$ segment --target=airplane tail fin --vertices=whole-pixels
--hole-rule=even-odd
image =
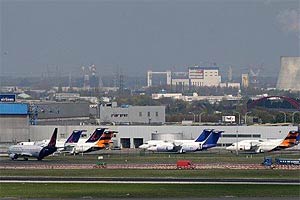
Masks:
[[[87,143],[93,143],[98,141],[102,135],[104,131],[106,128],[97,128],[94,132],[88,139],[86,142]]]
[[[108,130],[110,131],[105,131],[100,138],[96,145],[96,146],[100,148],[104,148],[112,142],[111,140],[115,133],[118,133],[115,131]]]
[[[202,142],[206,140],[211,133],[212,133],[213,129],[204,129],[203,131],[198,137],[195,141],[196,142]]]
[[[215,147],[217,144],[217,142],[219,138],[224,131],[212,131],[212,132],[208,137],[203,144],[203,149],[212,148],[210,147]]]
[[[282,147],[286,148],[294,146],[298,144],[300,139],[300,135],[299,131],[290,131],[288,134],[279,146]]]
[[[298,136],[296,138],[296,145],[298,145],[300,141],[300,134],[298,130]]]
[[[47,146],[50,147],[55,147],[56,146],[57,134],[58,128],[55,128],[51,138]]]
[[[83,131],[84,130],[74,130],[67,140],[66,141],[65,143],[76,143],[78,142]]]

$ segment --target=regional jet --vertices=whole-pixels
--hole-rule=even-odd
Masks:
[[[79,140],[81,135],[84,130],[74,130],[71,134],[67,140],[63,139],[61,140],[57,140],[56,143],[57,151],[62,152],[71,147],[75,147],[74,146]],[[17,144],[19,145],[34,145],[44,147],[48,144],[50,140],[48,139],[46,140],[31,142],[21,142]]]
[[[55,128],[51,138],[48,144],[44,147],[37,145],[13,145],[9,147],[8,151],[9,157],[13,160],[18,159],[16,158],[22,157],[25,159],[23,160],[28,160],[29,157],[33,157],[39,159],[37,160],[41,160],[45,157],[49,155],[54,153],[57,150],[56,145],[57,132],[57,128]]]
[[[75,144],[71,153],[75,154],[89,152],[99,150],[107,147],[108,144],[111,143],[111,139],[114,133],[117,133],[114,131],[106,131],[105,132],[106,128],[97,128],[94,132],[86,141],[80,140],[79,141],[79,142]]]
[[[173,142],[173,141],[157,140],[150,140],[146,142],[139,146],[140,149],[149,150],[150,147],[159,145],[163,145],[167,143]],[[214,129],[204,129],[203,131],[198,137],[195,141],[203,142],[209,135],[213,130]],[[193,142],[195,140],[184,140],[187,141]]]
[[[249,140],[245,140],[238,142],[234,143],[230,146],[229,146],[225,149],[228,150],[232,152],[235,151],[241,151],[251,153],[258,153],[269,152],[273,151],[280,150],[292,147],[298,144],[299,143],[300,135],[298,131],[290,131],[287,136],[283,139],[269,139]]]
[[[172,142],[159,143],[159,144],[153,146],[148,148],[147,150],[155,152],[173,152],[182,153],[200,151],[205,150],[209,148],[215,147],[220,136],[223,131],[219,131],[209,130],[208,131],[204,131],[196,140],[175,140]]]

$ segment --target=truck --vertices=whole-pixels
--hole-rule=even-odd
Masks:
[[[289,159],[279,158],[275,158],[275,163],[281,165],[300,165],[300,159]]]
[[[177,163],[177,169],[195,169],[195,167],[190,160],[178,160]]]
[[[275,158],[275,160],[274,164],[271,157],[265,157],[263,162],[262,164],[266,166],[272,166],[272,164],[283,165],[300,165],[300,159],[293,159],[279,158]]]

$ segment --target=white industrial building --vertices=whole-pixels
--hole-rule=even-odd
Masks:
[[[165,122],[165,106],[138,106],[126,105],[122,105],[118,107],[116,102],[111,103],[101,104],[99,107],[99,122],[103,124],[103,123],[122,124],[164,124]]]
[[[147,74],[147,85],[148,87],[153,86],[153,82],[152,81],[153,75],[157,74],[162,75],[160,74],[166,75],[166,85],[174,86],[176,87],[180,87],[184,89],[188,89],[190,87],[216,87],[220,85],[221,81],[221,77],[219,73],[219,68],[217,67],[207,67],[193,66],[195,67],[190,67],[188,68],[188,72],[173,72],[169,71],[163,72],[158,72],[148,71]]]
[[[218,142],[218,146],[224,147],[234,142],[235,142],[247,139],[270,139],[283,138],[292,130],[298,130],[298,126],[194,126],[172,125],[150,126],[148,125],[138,126],[69,126],[41,126],[37,125],[22,128],[25,130],[20,130],[20,127],[16,128],[11,127],[5,132],[0,132],[0,143],[19,141],[27,141],[29,138],[31,141],[47,139],[50,137],[55,127],[58,127],[58,138],[67,138],[74,129],[78,130],[82,129],[91,134],[96,128],[102,127],[106,127],[112,130],[118,131],[118,133],[113,140],[116,146],[136,148],[142,143],[152,139],[180,139],[193,139],[197,138],[203,129],[212,129],[225,131]],[[26,131],[26,136],[22,133]]]
[[[240,96],[227,95],[221,96],[199,96],[196,92],[195,94],[194,92],[192,96],[186,96],[181,93],[156,93],[152,94],[152,99],[156,99],[169,98],[181,100],[190,102],[193,101],[202,101],[206,100],[210,102],[211,103],[219,102],[224,100],[233,101],[237,101],[241,100],[242,97]]]
[[[196,86],[200,87],[205,86],[211,87],[212,86],[219,86],[221,82],[221,77],[219,74],[219,68],[215,67],[209,67],[209,68],[194,66],[196,67],[190,67],[189,70],[189,74],[190,86]]]

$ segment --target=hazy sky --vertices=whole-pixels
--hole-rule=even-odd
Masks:
[[[250,0],[197,0],[191,1],[157,0],[113,0],[109,1],[93,0],[67,0],[29,1],[0,0],[1,26],[1,62],[0,69],[1,75],[39,75],[49,68],[60,67],[63,73],[79,71],[80,66],[94,63],[102,75],[110,75],[119,67],[127,75],[145,75],[148,69],[159,71],[168,69],[182,71],[189,66],[199,64],[216,63],[222,70],[232,65],[235,73],[239,69],[245,70],[250,65],[264,65],[263,74],[277,76],[280,65],[280,56],[299,56],[300,26],[300,0]]]

